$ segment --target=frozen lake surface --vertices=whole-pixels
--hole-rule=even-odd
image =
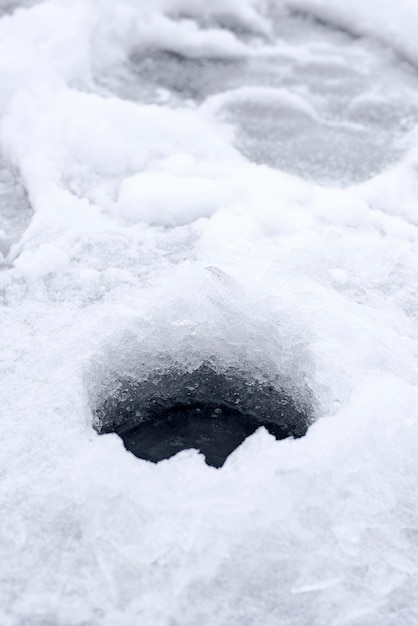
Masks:
[[[340,186],[365,180],[398,160],[403,151],[405,134],[414,127],[418,114],[417,77],[415,68],[388,49],[332,28],[303,14],[284,18],[280,15],[273,23],[273,45],[239,54],[223,56],[216,52],[177,50],[178,44],[171,49],[161,48],[140,49],[132,54],[126,74],[114,88],[117,93],[134,100],[157,101],[162,97],[174,106],[198,103],[232,125],[235,131],[235,145],[253,162],[268,165],[317,182]]]
[[[418,289],[418,46],[416,42],[418,7],[412,0],[355,0],[347,9],[340,0],[141,0],[48,0],[37,2],[8,0],[0,4],[0,399],[3,444],[0,451],[0,624],[6,626],[352,626],[415,626],[418,620]]]

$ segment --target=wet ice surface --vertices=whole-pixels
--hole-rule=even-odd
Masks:
[[[187,101],[205,106],[233,125],[235,132],[235,145],[250,159],[324,184],[345,185],[366,180],[397,161],[405,150],[406,135],[414,126],[418,118],[417,77],[413,67],[390,50],[366,40],[356,38],[302,15],[277,19],[275,26],[275,46],[266,52],[261,46],[249,56],[235,55],[231,57],[203,56],[196,52],[159,49],[139,50],[131,56],[125,80],[113,88],[123,96],[138,100],[170,102],[174,105]]]
[[[1,626],[197,626],[377,626],[416,626],[418,615],[417,467],[418,293],[418,165],[414,69],[372,40],[387,41],[414,61],[418,7],[412,0],[363,0],[346,7],[336,0],[291,0],[292,5],[316,7],[321,17],[335,16],[354,31],[370,34],[370,40],[358,40],[295,17],[273,18],[262,2],[178,0],[162,2],[50,0],[0,18],[0,230],[0,382],[2,441],[0,448],[0,620]],[[208,362],[220,372],[238,371],[250,382],[271,383],[313,418],[305,436],[278,440],[263,427],[247,437],[218,468],[210,467],[197,449],[184,450],[155,464],[134,456],[116,433],[98,434],[97,407],[116,392],[121,381],[141,382],[175,367],[192,376]],[[178,409],[173,421],[194,426],[193,407],[169,393]],[[206,406],[214,412],[225,404],[225,395]],[[236,436],[234,410],[224,430]],[[129,395],[118,409],[129,409]]]

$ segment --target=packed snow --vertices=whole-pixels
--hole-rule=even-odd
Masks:
[[[0,454],[0,622],[1,626],[412,626],[418,623],[418,218],[418,4],[412,0],[212,0],[78,0],[4,1],[0,6],[0,396],[2,435]],[[251,377],[277,378],[296,402],[309,402],[315,419],[304,438],[279,440],[260,428],[230,455],[222,469],[210,468],[197,450],[188,450],[155,465],[127,452],[117,434],[98,435],[94,427],[95,406],[120,376],[144,376],[178,363],[192,371],[208,361],[221,370],[240,366]]]

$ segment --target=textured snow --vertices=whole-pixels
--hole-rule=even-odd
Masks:
[[[43,2],[4,2],[0,19],[0,397],[2,437],[0,452],[0,624],[7,626],[193,626],[203,624],[213,626],[414,626],[418,619],[418,385],[418,129],[416,3],[411,0],[355,0],[350,5],[334,0],[242,1],[152,0],[47,0]],[[209,358],[225,369],[238,363],[251,374],[279,375],[295,399],[311,398],[316,420],[303,439],[277,441],[262,428],[245,441],[219,470],[207,466],[198,451],[188,450],[156,465],[134,458],[115,434],[98,436],[92,427],[94,398],[111,390],[113,380],[128,373],[152,371],[179,362],[193,369]]]
[[[369,35],[384,42],[395,49],[403,56],[415,65],[418,60],[418,47],[415,26],[418,15],[418,6],[414,0],[366,0],[362,2],[355,2],[348,5],[337,0],[285,0],[286,4],[296,10],[306,11],[319,18],[328,21],[338,27],[346,29],[356,35]]]

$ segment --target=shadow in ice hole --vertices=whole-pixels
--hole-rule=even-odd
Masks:
[[[277,439],[302,437],[306,432],[310,422],[310,413],[307,408],[298,404],[283,390],[270,383],[255,381],[235,370],[217,371],[205,363],[190,373],[176,368],[155,372],[142,381],[121,380],[96,409],[96,430],[101,434],[115,432],[121,437],[126,448],[140,458],[154,462],[169,458],[182,450],[194,448],[203,453],[208,464],[215,467],[221,467],[229,455],[250,435],[263,425]]]

